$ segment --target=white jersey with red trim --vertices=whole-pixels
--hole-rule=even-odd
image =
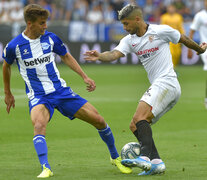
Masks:
[[[148,74],[148,77],[151,84],[157,79],[159,78],[168,77],[177,77],[177,76],[173,68],[172,58],[169,47],[169,42],[171,42],[175,44],[179,42],[181,34],[176,30],[167,25],[158,25],[150,24],[146,32],[143,36],[139,37],[136,34],[132,35],[129,34],[122,39],[119,44],[119,45],[114,49],[119,51],[125,55],[125,56],[129,53],[135,53],[144,67]]]

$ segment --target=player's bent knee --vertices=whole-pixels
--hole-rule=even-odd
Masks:
[[[134,122],[133,121],[132,119],[131,122],[129,126],[130,129],[133,133],[136,129],[136,126]]]
[[[102,129],[106,127],[106,123],[103,117],[99,115],[98,116],[97,118],[94,126],[98,129]]]
[[[144,116],[140,116],[139,118],[135,117],[134,116],[132,120],[134,124],[138,123],[140,121],[145,120],[149,123],[151,123],[151,118]]]
[[[34,125],[34,129],[35,133],[40,134],[44,134],[46,130],[46,124],[40,122],[36,122]]]

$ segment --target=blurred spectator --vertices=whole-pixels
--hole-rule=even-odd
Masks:
[[[52,12],[52,16],[51,19],[54,20],[63,20],[64,18],[64,11],[65,3],[64,1],[56,0],[52,0],[51,3]]]
[[[15,22],[20,22],[24,21],[23,12],[23,4],[20,3],[22,2],[16,2],[15,6],[10,10],[9,16],[10,20],[12,23]]]
[[[153,4],[153,0],[146,0],[146,4],[143,9],[143,16],[145,21],[149,21],[152,16],[152,12],[153,12],[155,8]]]
[[[185,7],[186,7],[185,2],[184,4],[183,0],[174,0],[173,5],[174,5],[176,9],[179,14],[183,15]]]
[[[95,24],[103,22],[103,17],[101,4],[99,3],[95,3],[97,4],[93,4],[92,9],[89,10],[86,16],[86,20],[90,23]]]
[[[151,23],[159,23],[160,21],[160,9],[158,8],[156,8],[148,18],[148,21]]]
[[[51,16],[49,18],[50,21],[53,17],[53,14],[51,5],[49,0],[38,0],[38,4],[43,7],[43,8],[48,10],[49,11]]]
[[[10,7],[11,3],[10,5],[10,1],[6,0],[1,0],[0,5],[0,23],[9,23],[9,19]]]
[[[118,11],[122,9],[123,6],[124,8],[125,2],[122,0],[112,0],[111,2],[114,10],[116,13],[116,19],[118,19]]]
[[[104,21],[106,24],[110,24],[116,21],[116,13],[113,8],[112,4],[108,4],[104,7],[106,8],[103,10],[103,15]]]
[[[24,24],[23,9],[23,4],[21,2],[17,2],[17,0],[15,5],[11,10],[9,15],[10,21],[12,24],[12,37],[16,37],[17,35],[21,33],[21,25]]]
[[[71,19],[71,15],[74,8],[74,4],[75,0],[65,0],[66,9],[65,10],[65,16],[64,20],[68,21],[68,23]]]
[[[183,15],[182,15],[184,22],[191,22],[193,18],[192,12],[190,8],[189,7],[185,7],[183,10]]]
[[[144,8],[144,7],[146,4],[146,0],[136,0],[136,4],[142,8]]]
[[[37,3],[37,0],[26,0],[26,5],[30,4],[34,4]]]
[[[85,0],[76,0],[74,4],[74,7],[71,13],[71,17],[70,20],[73,21],[84,21],[86,20],[86,16],[88,11],[88,2]]]
[[[170,26],[175,29],[176,29],[182,34],[184,34],[183,21],[183,20],[182,16],[178,13],[176,12],[176,8],[174,4],[172,4],[167,7],[167,12],[161,16],[161,24],[166,24]],[[172,56],[173,64],[175,68],[179,63],[181,55],[181,48],[182,48],[180,43],[176,44],[170,43],[170,49]]]

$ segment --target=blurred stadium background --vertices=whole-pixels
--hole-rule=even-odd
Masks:
[[[48,30],[52,31],[62,38],[65,44],[68,45],[69,49],[75,58],[81,63],[85,63],[82,56],[83,52],[89,49],[96,49],[101,51],[109,49],[113,49],[118,42],[126,33],[123,29],[121,23],[117,19],[117,11],[121,9],[125,4],[131,3],[139,5],[143,10],[145,20],[149,23],[160,23],[160,16],[165,13],[168,5],[174,4],[178,12],[183,18],[185,32],[188,36],[189,31],[189,27],[195,14],[204,7],[202,0],[190,0],[186,1],[182,0],[0,0],[0,62],[2,62],[2,54],[3,48],[7,43],[9,41],[23,31],[25,24],[23,18],[23,7],[28,4],[33,3],[37,3],[47,9],[51,12],[51,16],[48,22]],[[192,59],[187,59],[187,54],[186,49],[184,46],[182,50],[182,55],[180,63],[186,65],[193,65],[201,62],[198,56],[194,55]],[[133,55],[126,58],[122,58],[120,61],[114,62],[123,64],[127,63],[138,64],[139,60]],[[194,36],[194,40],[199,44],[199,35],[197,32]],[[58,63],[60,60],[58,57],[57,59]]]

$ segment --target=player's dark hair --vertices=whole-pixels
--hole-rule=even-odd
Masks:
[[[42,17],[46,19],[50,16],[50,12],[47,10],[41,7],[40,5],[36,4],[31,4],[27,5],[24,9],[24,16],[25,22],[29,21],[34,22],[36,21],[38,17]]]
[[[132,14],[135,13],[140,17],[142,17],[142,12],[141,8],[135,5],[129,4],[128,4],[119,11],[118,12],[118,19],[121,20],[128,17]]]

